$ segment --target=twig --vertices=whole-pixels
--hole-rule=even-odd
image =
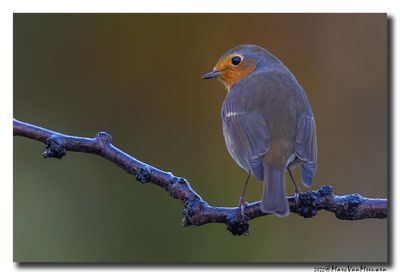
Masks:
[[[245,218],[240,214],[240,210],[236,207],[217,207],[208,205],[191,187],[186,179],[174,176],[172,173],[163,171],[140,161],[122,151],[111,144],[113,138],[105,132],[100,132],[93,138],[86,138],[66,135],[13,119],[13,135],[30,138],[45,143],[46,151],[42,154],[46,158],[51,157],[61,159],[69,151],[89,153],[104,157],[127,172],[136,176],[136,180],[142,183],[152,183],[164,189],[174,198],[182,201],[184,208],[183,226],[195,225],[199,226],[209,223],[225,223],[229,231],[234,235],[249,234],[249,221],[258,217],[268,215],[261,212],[259,202],[255,202],[245,205]],[[309,191],[293,197],[288,197],[291,212],[307,218],[314,217],[320,209],[335,213],[336,218],[347,220],[356,220],[374,218],[382,219],[387,218],[387,199],[367,198],[357,194],[338,196],[332,192],[332,187],[325,185],[314,191]]]

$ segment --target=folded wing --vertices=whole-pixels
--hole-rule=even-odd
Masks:
[[[247,171],[251,171],[259,181],[263,180],[263,158],[270,148],[271,142],[271,137],[267,125],[267,121],[264,115],[254,112],[247,112],[239,110],[232,106],[227,106],[226,103],[222,110],[223,128],[224,135],[227,147],[232,157],[237,163],[240,166]]]
[[[313,115],[310,110],[307,114],[300,116],[298,120],[297,125],[295,143],[295,153],[297,157],[301,160],[301,178],[304,185],[309,186],[312,184],[312,180],[316,173],[317,165],[317,147],[316,130],[315,121]]]

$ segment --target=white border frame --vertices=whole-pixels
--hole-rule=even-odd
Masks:
[[[387,13],[392,18],[393,26],[392,48],[393,68],[392,77],[393,99],[393,127],[393,143],[397,142],[399,135],[399,98],[396,94],[396,80],[400,78],[396,68],[399,60],[396,55],[399,33],[397,21],[400,11],[400,0],[246,0],[204,0],[200,1],[192,0],[165,0],[127,1],[117,0],[107,1],[103,0],[91,1],[74,0],[66,1],[36,0],[0,0],[0,7],[0,69],[0,139],[1,149],[0,158],[1,176],[0,207],[0,274],[29,273],[39,274],[61,272],[69,274],[93,274],[104,273],[108,274],[135,273],[145,274],[159,271],[168,274],[183,274],[189,271],[191,275],[196,275],[204,272],[227,273],[231,275],[244,273],[261,274],[268,272],[278,273],[291,271],[298,273],[314,272],[313,268],[309,266],[278,267],[274,266],[268,267],[233,266],[224,268],[200,267],[174,267],[106,266],[81,267],[76,266],[21,268],[13,262],[12,219],[12,199],[13,195],[12,172],[12,72],[13,60],[12,53],[13,13],[34,12],[87,12],[91,13],[110,12],[119,12],[123,13],[136,12],[207,12],[211,13],[222,12],[264,12],[268,13],[339,12],[380,12]],[[399,220],[399,211],[393,211],[391,232],[393,238],[392,267],[387,270],[391,273],[398,271],[398,264],[399,256],[395,253],[398,246],[398,239],[396,235],[396,220]],[[393,145],[393,185],[392,189],[393,209],[397,209],[396,194],[397,173],[400,169],[396,156],[400,156],[399,146]]]

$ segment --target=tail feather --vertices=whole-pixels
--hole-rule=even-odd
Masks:
[[[285,195],[285,182],[284,177],[285,169],[277,169],[270,166],[266,164],[264,168],[264,173],[263,192],[261,204],[261,212],[266,213],[274,214],[280,217],[283,217],[288,215],[290,211],[289,205]]]

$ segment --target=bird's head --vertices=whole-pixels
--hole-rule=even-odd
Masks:
[[[235,84],[237,82],[245,77],[254,71],[259,63],[270,54],[264,49],[255,45],[245,44],[236,47],[230,50],[225,53],[220,57],[212,71],[206,74],[201,78],[208,79],[217,78],[221,80],[227,89],[229,91]]]

